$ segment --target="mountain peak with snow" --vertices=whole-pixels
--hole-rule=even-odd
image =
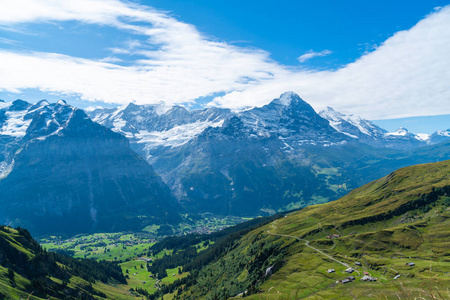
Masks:
[[[282,94],[281,95],[278,99],[278,100],[281,104],[285,106],[289,106],[293,100],[301,100],[301,98],[296,93],[292,91],[289,91]]]
[[[328,120],[331,126],[338,131],[343,133],[353,138],[358,139],[362,139],[367,141],[372,139],[376,139],[382,136],[386,131],[369,121],[364,119],[359,116],[351,114],[349,115],[336,111],[331,107],[327,105],[327,108],[319,112],[320,116]]]
[[[408,130],[408,129],[404,127],[402,127],[398,128],[395,132],[388,133],[388,135],[405,136],[409,134],[411,134]]]

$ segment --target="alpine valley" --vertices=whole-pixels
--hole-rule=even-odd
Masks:
[[[180,106],[170,106],[163,103],[141,106],[132,103],[125,107],[113,109],[80,110],[61,101],[51,104],[44,100],[34,104],[21,100],[0,104],[0,176],[1,206],[0,219],[3,224],[26,227],[34,234],[100,232],[139,230],[150,225],[164,225],[173,226],[181,222],[186,214],[211,213],[216,215],[250,217],[295,209],[337,199],[355,188],[404,166],[450,159],[450,130],[440,131],[428,136],[413,134],[402,128],[392,134],[364,119],[339,113],[330,108],[318,113],[295,93],[287,92],[267,105],[236,112],[228,109],[212,108],[190,111]]]
[[[287,92],[267,105],[237,112],[226,109],[212,108],[189,111],[182,107],[163,104],[140,106],[132,104],[122,108],[83,111],[64,102],[49,103],[45,100],[32,104],[22,100],[0,104],[0,206],[0,220],[5,226],[0,227],[0,297],[38,299],[219,299],[248,297],[254,299],[409,299],[416,296],[425,299],[445,299],[449,297],[448,227],[450,198],[450,129],[426,136],[411,133],[403,128],[392,134],[364,119],[339,113],[330,108],[318,113],[295,93]],[[210,216],[232,217],[236,224],[245,219],[251,220],[208,234],[174,234],[181,224],[205,221]],[[39,239],[40,245],[31,236],[28,230]]]

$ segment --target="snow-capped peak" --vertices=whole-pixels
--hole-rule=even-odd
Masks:
[[[400,127],[400,128],[396,130],[398,131],[387,133],[387,135],[388,135],[405,136],[411,133],[408,131],[409,130],[403,127]]]
[[[448,137],[450,137],[450,129],[446,129],[448,130],[440,130],[435,132],[435,135],[443,136]]]
[[[329,106],[327,106],[325,110],[320,111],[319,114],[320,115],[330,121],[332,120],[335,121],[340,121],[346,117],[346,115],[336,111],[331,107]]]
[[[431,135],[426,133],[420,133],[416,134],[416,136],[419,140],[427,142],[429,141]]]
[[[40,106],[40,107],[49,105],[50,103],[46,100],[44,99],[36,103],[36,106]]]
[[[279,101],[282,105],[289,106],[294,97],[298,97],[298,96],[295,92],[291,91],[289,91],[284,93],[280,96]]]
[[[57,104],[62,105],[67,105],[67,102],[65,100],[61,99],[57,102]]]
[[[174,106],[169,104],[168,104],[163,101],[160,101],[160,102],[154,105],[156,114],[161,115],[165,114]]]
[[[333,128],[345,134],[350,135],[355,135],[360,137],[362,134],[373,137],[383,135],[385,131],[369,121],[364,119],[359,116],[351,114],[349,115],[335,111],[332,107],[327,106],[327,108],[318,113],[320,116],[328,120]]]

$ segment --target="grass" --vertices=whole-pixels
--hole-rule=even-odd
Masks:
[[[270,257],[263,262],[257,260],[263,248],[278,242],[277,249],[283,250],[283,263],[280,269],[269,277],[257,277],[259,293],[248,295],[250,299],[450,299],[450,255],[448,251],[450,244],[450,160],[439,163],[422,165],[401,169],[351,192],[346,196],[334,202],[308,207],[255,230],[246,235],[219,260],[200,271],[196,284],[183,295],[196,299],[206,299],[226,288],[231,296],[245,291],[251,282],[256,282],[255,273],[248,272],[255,265],[263,265],[260,272],[270,265]],[[347,267],[329,258],[325,255],[305,245],[307,240],[312,247],[318,248],[339,261],[359,271],[352,274],[357,280],[346,284],[336,283],[350,275],[344,271]],[[360,281],[365,271],[378,280],[373,282]],[[290,236],[274,238],[273,233]],[[415,262],[415,267],[406,266],[407,262]],[[335,273],[326,273],[331,268],[336,269]],[[326,238],[337,233],[338,238]],[[336,170],[323,170],[332,174]],[[305,239],[300,241],[292,237]],[[360,261],[361,267],[355,264]]]
[[[124,297],[130,297],[129,289],[142,288],[151,294],[158,290],[155,274],[147,271],[147,262],[139,259],[144,258],[156,259],[173,253],[171,249],[166,249],[154,255],[148,256],[149,249],[155,242],[155,240],[139,233],[97,233],[89,235],[81,235],[65,240],[55,236],[41,239],[42,246],[49,250],[57,250],[74,251],[74,258],[86,258],[98,260],[118,261],[124,275],[128,275],[126,286],[119,286],[112,289],[109,294],[103,291],[108,290],[108,285],[100,285],[101,291],[108,295],[112,293],[118,294]],[[186,277],[188,273],[178,274],[178,268],[173,269],[167,269],[168,276],[159,281],[159,284],[169,284],[179,278]],[[208,248],[203,241],[196,246],[198,251]]]
[[[448,206],[442,204],[445,196],[439,197],[429,211],[424,212],[422,207],[413,208],[398,215],[391,213],[401,206],[439,189],[450,186],[450,161],[440,163],[416,166],[399,170],[386,177],[355,190],[339,200],[328,204],[309,207],[278,220],[275,228],[269,224],[263,230],[271,230],[277,233],[303,237],[308,240],[315,246],[328,245],[326,236],[338,232],[342,237],[332,240],[337,244],[333,249],[325,252],[361,271],[365,271],[377,278],[378,282],[361,282],[358,275],[356,282],[345,285],[336,285],[335,281],[346,276],[342,271],[343,267],[310,249],[303,246],[304,242],[299,242],[291,249],[285,266],[261,286],[263,293],[250,296],[249,299],[296,299],[304,297],[315,299],[337,298],[342,299],[413,299],[419,297],[426,299],[445,299],[449,297],[450,276],[450,258],[448,251],[450,232],[450,211]],[[327,268],[335,268],[336,272],[331,275],[324,272]],[[363,267],[357,267],[353,264],[357,261],[362,261]],[[405,264],[412,261],[416,264],[413,268]],[[398,280],[392,280],[396,274],[402,274]],[[374,215],[384,216],[384,218],[367,218]],[[368,222],[351,222],[366,218]]]

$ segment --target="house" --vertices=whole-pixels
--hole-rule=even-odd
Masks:
[[[371,275],[366,271],[364,271],[363,274],[366,275]]]
[[[359,262],[355,262],[355,265],[360,266],[361,266],[363,265]]]
[[[345,284],[348,283],[352,282],[356,279],[354,277],[350,276],[346,278],[335,282],[338,283]]]
[[[338,234],[334,234],[333,233],[332,238],[338,238],[341,236]]]
[[[360,279],[363,281],[377,281],[377,279],[366,275],[365,275]]]
[[[345,270],[345,272],[350,273],[354,272],[355,270],[353,268],[349,268]]]
[[[332,273],[335,272],[335,269],[328,269],[327,271],[328,273]]]
[[[408,266],[415,266],[415,263],[414,262],[410,262],[405,264]]]
[[[398,279],[401,275],[402,274],[399,274],[397,275],[392,279]]]
[[[330,239],[333,237],[328,235],[328,236],[325,238]]]

